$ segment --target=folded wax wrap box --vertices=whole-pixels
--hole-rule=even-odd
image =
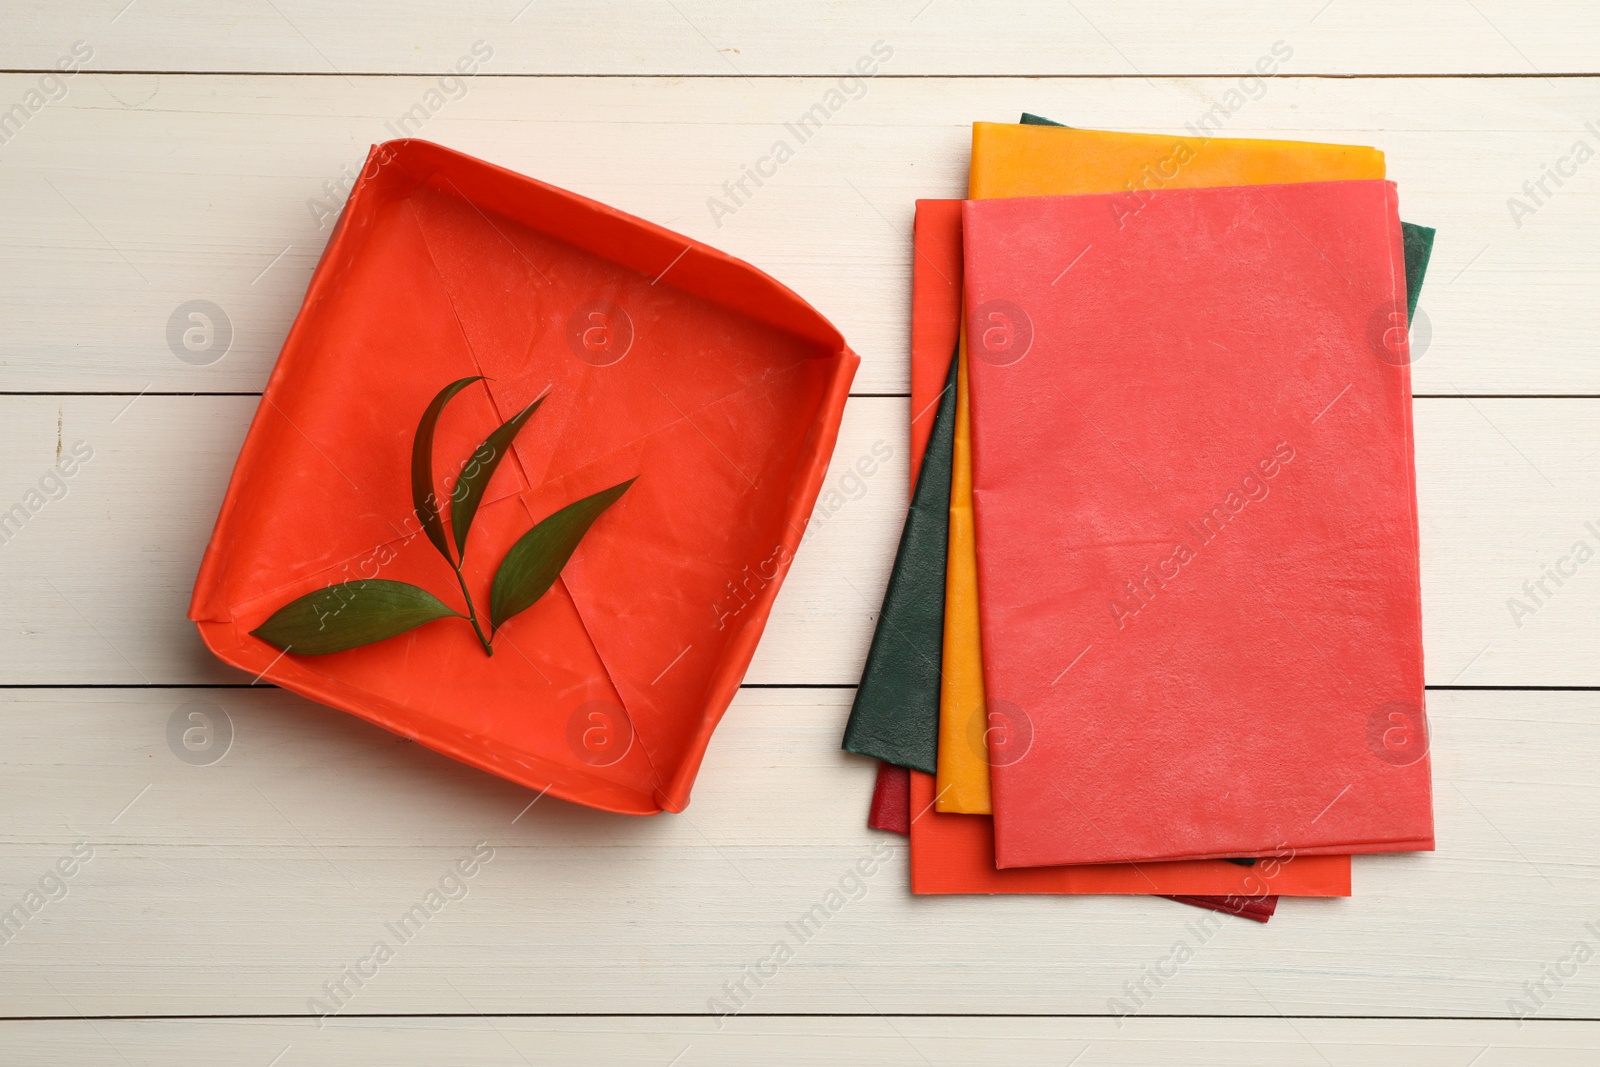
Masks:
[[[637,814],[683,809],[710,735],[739,685],[817,496],[858,360],[836,330],[798,296],[759,270],[704,245],[587,199],[423,141],[395,141],[375,147],[317,270],[246,438],[198,577],[190,612],[209,648],[230,664],[516,782],[601,809]],[[444,490],[485,435],[541,394],[548,394],[491,480],[462,556],[463,583],[483,606],[501,556],[537,522],[578,499],[634,478],[626,493],[596,520],[547,594],[496,632],[491,657],[463,619],[444,619],[376,644],[320,657],[285,653],[250,634],[290,600],[337,583],[381,578],[421,585],[459,612],[465,606],[455,574],[414,515],[409,474],[412,443],[422,413],[446,382],[477,375],[439,418],[433,452]]]

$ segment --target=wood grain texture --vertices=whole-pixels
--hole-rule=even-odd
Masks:
[[[1600,564],[1575,559],[1577,541],[1600,550],[1598,162],[1569,167],[1578,140],[1600,149],[1600,80],[1594,72],[1600,13],[1589,4],[1372,0],[1168,4],[806,0],[776,7],[682,0],[427,3],[67,0],[6,17],[1,56],[0,117],[0,510],[45,501],[0,548],[0,1063],[114,1064],[908,1063],[1589,1065],[1600,1047],[1600,962],[1572,963],[1578,944],[1599,954],[1600,692],[1432,691],[1438,853],[1359,859],[1349,901],[1286,901],[1266,928],[1152,899],[911,899],[901,841],[863,828],[872,766],[836,748],[904,512],[910,221],[914,199],[962,194],[970,122],[1035,111],[1076,125],[1178,133],[1207,117],[1220,134],[1363,142],[1385,150],[1407,217],[1440,230],[1418,325],[1417,393],[1416,417],[1428,681],[1435,686],[1599,686]],[[196,566],[256,399],[260,391],[368,144],[419,135],[612,204],[751,260],[815,304],[863,356],[856,398],[849,406],[813,535],[798,555],[750,672],[746,687],[716,734],[688,813],[638,821],[543,800],[332,710],[248,681],[209,657],[183,616]],[[730,200],[729,186],[832,89],[850,96],[771,178]],[[386,927],[428,896],[479,841],[495,852],[404,944]],[[321,1029],[312,1002],[382,939],[398,947]],[[93,854],[19,930],[2,921],[76,846]],[[716,1003],[783,939],[796,950],[735,1017]],[[176,311],[198,299],[219,307],[211,346],[195,353],[171,338]],[[833,889],[846,901],[802,945],[790,926]],[[898,849],[857,894],[848,872],[884,842]],[[838,80],[880,41],[889,54],[864,87]],[[47,473],[81,441],[94,454],[57,487]],[[847,473],[880,440],[896,452],[871,478]],[[71,80],[44,79],[76,47],[91,54]],[[1134,1018],[1116,1004],[1141,979],[1153,993]],[[1244,79],[1277,46],[1281,78]],[[481,74],[443,81],[476,48]],[[1156,982],[1182,939],[1194,956]],[[217,749],[188,749],[202,723]]]
[[[1592,42],[1600,24],[1591,4],[1481,0],[1446,12],[1420,0],[1294,0],[1164,4],[1156,0],[1085,0],[1063,5],[1031,5],[1019,0],[968,4],[945,0],[899,0],[871,5],[809,0],[775,6],[714,3],[709,0],[646,0],[595,8],[578,0],[482,0],[453,4],[448,19],[425,0],[320,5],[311,0],[276,0],[269,4],[217,4],[196,0],[74,0],[45,8],[9,27],[0,55],[4,68],[47,68],[74,39],[92,42],[97,66],[109,70],[429,73],[447,71],[474,39],[490,42],[504,71],[541,74],[802,75],[842,72],[876,39],[896,47],[899,73],[925,75],[1246,74],[1276,39],[1292,43],[1296,72],[1333,74],[1561,72],[1594,70]]]
[[[445,96],[436,78],[110,76],[82,73],[0,147],[0,264],[7,318],[0,348],[4,390],[253,391],[262,388],[347,189],[371,144],[408,131],[609,203],[748,259],[792,287],[836,323],[863,358],[857,393],[906,392],[911,212],[916,198],[962,195],[971,120],[1012,121],[1025,108],[1082,126],[1180,132],[1226,98],[1232,82],[1186,79],[1060,81],[926,78],[872,81],[802,145],[786,127],[837,87],[825,79],[472,79]],[[1600,91],[1587,79],[1274,79],[1222,123],[1226,136],[1296,137],[1378,145],[1401,189],[1403,216],[1440,230],[1422,306],[1415,389],[1420,394],[1600,394],[1600,306],[1591,298],[1600,282],[1600,163],[1578,167],[1557,187],[1542,175],[1582,138],[1600,147]],[[233,334],[226,354],[201,367],[178,357],[167,336],[174,311],[196,298],[220,306]],[[795,156],[735,205],[724,188],[783,137]],[[0,74],[0,105],[37,88],[38,76]],[[1528,199],[1522,184],[1542,180],[1549,195]],[[1513,195],[1532,210],[1512,218]],[[399,121],[418,106],[427,120]]]
[[[1165,971],[1140,1014],[1515,1016],[1522,985],[1599,936],[1588,924],[1600,922],[1600,789],[1584,756],[1600,744],[1600,693],[1447,692],[1431,699],[1439,852],[1360,859],[1351,900],[1285,900],[1269,927],[1203,914],[1156,898],[909,898],[902,840],[863,827],[872,764],[838,750],[849,690],[744,690],[713,741],[690,808],[681,817],[628,818],[535,798],[532,793],[276,689],[5,691],[0,704],[0,877],[6,909],[82,841],[94,854],[1,950],[0,1003],[11,1016],[321,1012],[310,1000],[385,940],[395,954],[348,997],[348,1012],[716,1013],[725,987],[787,942],[793,953],[749,1000],[749,1012],[1115,1014],[1147,966]],[[231,728],[231,745],[209,766],[181,760],[167,738],[172,718],[185,722],[197,701]],[[390,928],[482,842],[493,854],[405,943]],[[1592,962],[1553,990],[1541,1015],[1591,1017],[1600,1009]],[[833,890],[841,894],[807,939],[794,925]],[[856,878],[854,864],[894,849],[875,871]],[[1163,964],[1184,939],[1193,958]]]
[[[11,1022],[0,1024],[0,1053],[13,1063],[71,1063],[77,1067],[214,1067],[224,1049],[232,1062],[289,1067],[345,1067],[352,1063],[517,1067],[579,1063],[736,1067],[774,1061],[809,1067],[868,1062],[889,1067],[967,1067],[975,1062],[1059,1067],[1076,1054],[1079,1067],[1158,1064],[1197,1067],[1365,1067],[1399,1063],[1413,1067],[1480,1067],[1589,1067],[1596,1024],[1585,1022],[1542,1023],[1521,1029],[1507,1021],[1423,1021],[1292,1019],[1136,1019],[1122,1025],[1103,1019],[819,1018],[738,1018],[719,1030],[705,1020],[416,1016],[405,1019],[344,1019],[319,1031],[307,1022],[276,1020]]]
[[[192,583],[242,437],[258,401],[252,397],[172,397],[0,396],[0,512],[25,499],[56,462],[56,450],[82,442],[95,453],[66,484],[66,497],[46,503],[0,550],[0,684],[183,684],[249,681],[209,656],[185,616]],[[1591,652],[1600,636],[1600,563],[1568,559],[1578,540],[1600,551],[1600,470],[1590,428],[1600,416],[1600,399],[1453,399],[1415,401],[1423,571],[1425,661],[1430,685],[1600,685],[1600,662]],[[813,526],[783,587],[747,679],[751,684],[856,684],[904,516],[906,402],[903,398],[856,398],[850,402]],[[856,470],[880,442],[895,455],[865,479]],[[1572,573],[1557,585],[1543,573],[1563,560]]]

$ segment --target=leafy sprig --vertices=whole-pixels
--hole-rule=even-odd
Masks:
[[[385,579],[368,579],[335,584],[297,598],[276,611],[251,634],[284,651],[302,655],[330,654],[386,640],[442,618],[460,618],[468,621],[487,655],[493,656],[493,637],[508,620],[533,605],[549,590],[593,523],[632,485],[634,478],[577,501],[546,517],[514,543],[499,565],[492,583],[488,634],[467,586],[463,569],[470,530],[489,484],[516,437],[544,401],[541,396],[496,429],[472,452],[448,498],[449,528],[434,487],[434,438],[438,421],[450,399],[484,376],[472,376],[449,383],[434,397],[422,415],[412,443],[411,482],[414,511],[423,532],[455,572],[467,613],[456,611],[428,590],[408,583]]]

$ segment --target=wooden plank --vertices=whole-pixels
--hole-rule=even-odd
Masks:
[[[100,69],[420,73],[448,71],[476,39],[493,47],[496,69],[508,72],[598,74],[824,74],[846,70],[876,39],[892,44],[899,74],[1245,74],[1280,39],[1292,49],[1291,66],[1298,73],[1481,73],[1594,70],[1593,42],[1600,25],[1591,6],[1573,2],[1518,5],[1506,0],[1482,0],[1446,18],[1421,0],[1348,0],[1281,5],[1259,0],[1166,6],[1093,0],[1055,7],[1000,0],[981,6],[924,0],[885,5],[840,5],[811,0],[771,9],[683,0],[668,4],[631,3],[608,8],[603,23],[579,0],[480,2],[455,5],[447,24],[422,0],[383,4],[365,0],[330,6],[295,0],[262,5],[188,0],[127,4],[126,0],[78,0],[54,5],[10,26],[0,56],[5,68],[48,68],[76,39],[91,42]]]
[[[186,616],[193,581],[245,431],[258,403],[255,397],[10,397],[0,397],[0,510],[34,499],[43,505],[19,530],[5,526],[0,551],[0,684],[128,684],[250,681],[209,654]],[[861,399],[850,404],[808,539],[794,564],[748,677],[754,683],[855,683],[890,565],[907,496],[906,400]],[[58,446],[69,457],[75,444],[93,454],[54,490]]]
[[[1477,1053],[1473,1067],[1497,1067],[1534,1062],[1546,1067],[1589,1067],[1597,1040],[1595,1024],[1586,1022],[1545,1023],[1519,1030],[1512,1022],[1484,1020],[1417,1021],[1405,1020],[1140,1019],[1121,1026],[1104,1019],[863,1018],[735,1019],[720,1030],[700,1019],[617,1019],[574,1016],[551,1018],[410,1016],[401,1018],[344,1020],[315,1032],[304,1022],[280,1020],[56,1020],[0,1023],[0,1053],[14,1063],[70,1063],[84,1067],[125,1067],[129,1063],[159,1063],[173,1067],[213,1067],[222,1048],[232,1061],[294,1067],[359,1063],[447,1063],[461,1067],[525,1067],[529,1064],[590,1062],[742,1067],[763,1062],[825,1066],[867,1062],[893,1067],[965,1067],[976,1062],[1058,1066],[1077,1054],[1083,1067],[1168,1067],[1173,1064],[1226,1067],[1359,1067],[1400,1062],[1414,1067],[1463,1067]]]
[[[613,204],[744,257],[783,280],[831,318],[863,356],[858,393],[906,392],[910,220],[916,198],[961,195],[971,120],[1012,120],[1025,108],[1085,126],[1180,132],[1227,98],[1232,82],[1200,79],[1066,80],[916,78],[872,81],[801,145],[786,126],[837,88],[826,79],[474,78],[441,93],[437,79],[408,77],[107,76],[83,73],[0,146],[0,300],[8,327],[0,345],[4,390],[252,391],[261,389],[346,190],[371,143],[410,131]],[[1418,344],[1417,393],[1600,394],[1600,307],[1590,297],[1600,283],[1600,217],[1585,208],[1600,191],[1600,164],[1581,166],[1558,187],[1542,175],[1583,139],[1594,152],[1600,103],[1590,79],[1276,79],[1220,123],[1227,136],[1275,136],[1373,143],[1386,150],[1408,217],[1441,231],[1422,306],[1431,340]],[[195,299],[220,307],[232,338],[196,354],[169,339],[169,322]],[[723,189],[784,138],[796,152],[775,176],[731,200]],[[0,102],[25,98],[40,76],[0,74]],[[1344,19],[1361,5],[1339,0],[1322,18]],[[125,15],[170,24],[140,4]]]
[[[1600,569],[1589,562],[1600,549],[1600,508],[1592,436],[1576,429],[1600,415],[1595,400],[1448,400],[1415,401],[1419,510],[1423,568],[1425,664],[1430,685],[1597,685],[1591,639],[1577,636],[1600,619]]]
[[[253,397],[11,397],[0,398],[0,512],[23,500],[56,463],[56,450],[83,441],[95,454],[66,484],[66,497],[46,503],[0,550],[0,684],[171,684],[248,681],[206,654],[185,614],[192,582],[242,436],[257,402]],[[1591,653],[1600,634],[1600,565],[1569,558],[1577,541],[1600,551],[1600,472],[1592,462],[1597,400],[1426,399],[1415,402],[1422,539],[1425,650],[1428,679],[1434,685],[1600,685],[1600,665]],[[859,397],[850,403],[811,537],[797,556],[746,681],[764,684],[855,684],[905,513],[905,399]],[[851,473],[875,448],[895,452],[869,479]],[[1575,572],[1556,585],[1543,569]]]
[[[0,880],[7,909],[77,847],[93,854],[2,948],[0,1011],[9,1016],[324,1012],[325,987],[386,943],[392,954],[346,997],[347,1013],[719,1013],[748,965],[769,972],[748,1012],[1113,1014],[1131,1007],[1129,983],[1148,982],[1138,1014],[1519,1016],[1527,982],[1548,982],[1537,1018],[1600,1016],[1593,962],[1570,962],[1576,944],[1597,948],[1600,712],[1600,693],[1437,692],[1431,704],[1439,852],[1359,859],[1351,900],[1286,900],[1268,927],[1150,899],[909,898],[902,841],[862,826],[873,766],[837,749],[849,691],[744,690],[714,739],[691,806],[683,816],[631,820],[546,800],[527,808],[533,794],[278,690],[6,690],[0,701]],[[167,739],[174,719],[186,726],[195,701],[231,728],[231,743],[216,762],[180,758]],[[453,894],[402,938],[390,926],[441,887]],[[493,852],[456,886],[446,876],[476,852]],[[795,926],[819,902],[827,921]]]

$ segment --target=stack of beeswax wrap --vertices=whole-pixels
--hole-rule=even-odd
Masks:
[[[1401,224],[1381,152],[1357,146],[1081,131],[1026,117],[1022,125],[975,124],[969,201],[919,201],[915,228],[912,351],[913,499],[843,747],[883,760],[869,823],[912,836],[912,890],[921,893],[1157,894],[1266,921],[1280,896],[1348,896],[1352,853],[1432,848],[1431,793],[1423,700],[1407,327],[1431,249],[1433,230]]]

